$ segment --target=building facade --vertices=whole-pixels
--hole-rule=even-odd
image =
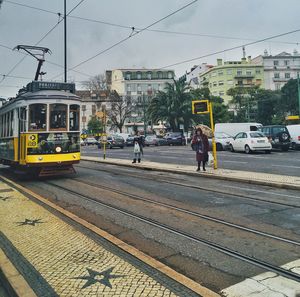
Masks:
[[[193,89],[196,89],[200,87],[200,83],[199,80],[200,74],[205,72],[209,70],[209,69],[213,67],[213,65],[205,64],[207,63],[203,63],[200,65],[195,65],[195,66],[191,68],[190,72],[187,72],[185,75],[184,74],[186,83]]]
[[[287,53],[286,51],[274,56],[270,55],[269,56],[267,51],[263,52],[265,53],[251,60],[253,64],[262,65],[264,70],[264,85],[265,89],[275,90],[279,90],[286,84],[288,80],[293,78],[297,78],[297,74],[300,73],[300,54],[295,50],[293,54]]]
[[[251,87],[255,86],[264,87],[264,75],[263,66],[259,64],[253,64],[250,57],[247,59],[242,57],[241,61],[228,61],[224,62],[222,59],[217,59],[217,66],[215,66],[202,73],[199,74],[199,87],[208,87],[212,95],[216,96],[220,96],[224,101],[227,105],[232,98],[226,93],[230,88],[239,87]]]
[[[97,114],[101,111],[104,105],[107,111],[109,109],[111,105],[108,96],[108,92],[106,91],[101,91],[97,94],[87,90],[77,90],[76,93],[82,100],[81,104],[80,125],[80,130],[83,132],[87,130],[88,128],[88,123],[91,118],[97,116]]]
[[[108,89],[111,91],[115,91],[121,96],[130,96],[132,101],[135,106],[134,110],[131,115],[131,116],[125,124],[125,127],[130,134],[133,126],[138,126],[142,131],[145,126],[144,121],[145,115],[145,111],[152,97],[159,91],[164,91],[167,83],[173,83],[175,75],[173,70],[147,69],[115,69],[106,71],[106,78]],[[146,129],[150,123],[147,122]]]

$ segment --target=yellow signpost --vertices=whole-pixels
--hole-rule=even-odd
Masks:
[[[217,158],[216,145],[214,133],[214,126],[213,113],[212,102],[211,102],[208,100],[196,100],[192,101],[192,113],[195,114],[205,114],[209,113],[210,117],[210,123],[213,134],[212,139],[212,146],[214,162],[214,169],[217,169]]]

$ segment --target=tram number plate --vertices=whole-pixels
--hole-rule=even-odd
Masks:
[[[30,148],[34,148],[38,147],[38,134],[28,134],[27,137],[27,147]]]

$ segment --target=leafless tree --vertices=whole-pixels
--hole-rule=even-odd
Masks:
[[[120,133],[122,133],[123,127],[125,123],[125,122],[131,115],[135,107],[135,103],[130,96],[121,96],[115,91],[113,91],[110,95],[111,104],[111,108],[109,109],[107,113],[110,120],[112,124],[112,127],[117,127],[120,131]]]
[[[84,87],[86,89],[96,94],[98,94],[101,92],[99,91],[107,90],[107,87],[106,78],[105,74],[99,74],[95,76],[88,80],[83,82],[82,84]]]

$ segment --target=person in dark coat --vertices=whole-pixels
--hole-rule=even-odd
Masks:
[[[134,138],[133,145],[134,143],[134,158],[132,163],[136,163],[137,159],[139,164],[141,161],[141,155],[143,155],[144,140],[142,135],[141,137],[139,130]],[[137,147],[138,144],[138,149]]]
[[[196,159],[198,163],[197,171],[200,171],[201,161],[202,163],[203,172],[204,171],[206,171],[205,166],[205,164],[208,160],[208,154],[209,144],[207,136],[202,132],[201,128],[197,128],[195,135],[193,136],[192,143],[193,147],[194,145],[194,149],[196,152]]]

